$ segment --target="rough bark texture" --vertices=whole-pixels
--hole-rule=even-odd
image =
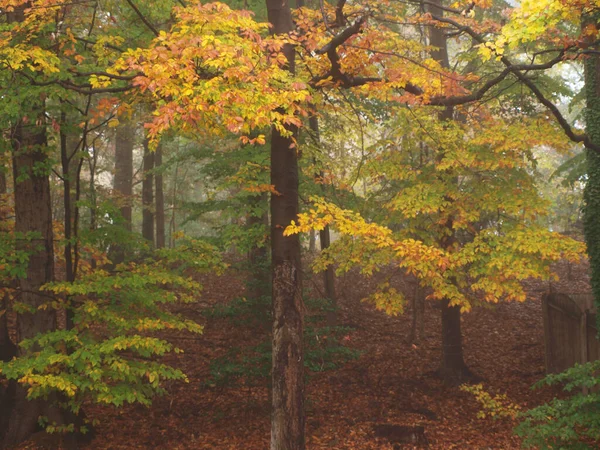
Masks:
[[[303,323],[301,249],[298,235],[283,237],[283,230],[292,220],[296,220],[299,211],[298,190],[298,156],[291,137],[284,137],[273,127],[271,146],[271,183],[280,195],[271,195],[272,289],[273,316],[272,397],[271,450],[304,450],[305,444]],[[272,31],[277,34],[290,32],[293,28],[290,5],[287,0],[267,0],[268,19],[273,26]],[[288,45],[284,50],[288,60],[288,69],[294,71],[294,48]]]
[[[591,283],[596,305],[600,307],[600,153],[590,149],[586,149],[588,179],[584,191],[584,200],[583,217],[585,238],[591,269]],[[590,54],[584,63],[585,75],[586,108],[585,113],[587,133],[594,144],[600,144],[600,57],[596,54]],[[585,17],[582,22],[584,27],[590,23],[595,23],[600,15],[596,14],[592,17]],[[598,315],[598,322],[600,325],[600,315]]]
[[[153,192],[154,178],[153,172],[154,166],[155,154],[150,151],[147,140],[144,140],[144,147],[143,170],[142,199],[143,208],[142,221],[142,236],[154,246],[154,196]]]
[[[39,169],[48,166],[48,158],[46,152],[46,136],[43,128],[34,125],[35,119],[20,123],[14,128],[13,139],[13,175],[15,182],[15,232],[26,234],[35,233],[38,237],[30,241],[22,240],[17,245],[31,253],[25,276],[17,281],[20,292],[20,302],[33,308],[35,313],[19,313],[17,321],[17,341],[31,338],[40,333],[44,333],[56,329],[56,315],[53,309],[42,310],[37,308],[47,299],[40,293],[40,287],[53,280],[54,264],[52,218],[48,172]],[[52,422],[64,424],[63,414],[51,399],[27,401],[26,396],[27,387],[13,386],[12,398],[8,399],[11,409],[3,444],[7,447],[22,442],[39,430],[38,420],[40,416],[45,416]],[[22,355],[26,352],[20,347],[17,354]],[[38,120],[43,121],[39,112]]]
[[[445,381],[450,384],[460,383],[470,378],[471,374],[464,361],[462,344],[461,323],[461,315],[459,306],[451,306],[447,300],[443,300],[441,304],[442,334],[442,356],[440,372]],[[432,26],[430,30],[430,45],[434,48],[432,52],[432,58],[438,61],[445,68],[450,68],[447,46],[447,38],[443,29]],[[450,235],[440,244],[446,249],[451,247],[455,240],[453,228],[453,219],[449,218],[445,227],[450,231]],[[432,0],[430,7],[431,13],[437,16],[443,16],[442,0]],[[440,121],[448,121],[453,119],[453,107],[448,107],[439,115]]]
[[[155,209],[156,231],[156,248],[165,248],[165,217],[164,194],[164,186],[163,175],[161,171],[163,153],[162,152],[162,146],[159,145],[155,153],[155,159],[154,163],[156,169],[155,178]]]

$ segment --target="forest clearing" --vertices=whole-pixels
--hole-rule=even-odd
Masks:
[[[232,0],[212,2],[197,0],[0,0],[0,449],[108,449],[119,448],[303,450],[308,449],[600,449],[600,121],[600,0]]]

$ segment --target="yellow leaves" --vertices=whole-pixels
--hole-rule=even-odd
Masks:
[[[95,74],[90,76],[89,81],[90,81],[90,85],[94,88],[102,88],[107,87],[111,84],[111,80],[108,76],[100,75],[95,75]]]
[[[483,385],[480,383],[475,385],[463,385],[459,387],[461,391],[472,394],[480,405],[481,409],[477,414],[477,418],[484,419],[490,417],[495,419],[502,418],[516,419],[521,409],[519,405],[512,402],[508,399],[507,394],[500,394],[493,396],[483,389]]]
[[[150,127],[152,139],[173,126],[185,131],[192,128],[218,134],[226,130],[238,134],[248,134],[254,129],[272,125],[283,127],[287,124],[298,124],[296,116],[301,110],[300,104],[310,99],[307,86],[294,78],[284,66],[287,61],[280,51],[283,41],[279,38],[268,37],[268,25],[255,22],[247,12],[233,10],[223,4],[197,4],[184,8],[176,8],[178,21],[169,32],[162,32],[148,49],[129,50],[115,66],[120,70],[131,70],[144,73],[134,81],[139,88],[162,102]],[[253,143],[264,144],[264,138],[259,137]]]
[[[364,302],[372,302],[377,310],[382,311],[388,315],[395,316],[404,312],[404,308],[405,300],[403,295],[394,288],[390,287],[389,283],[387,282],[379,285],[377,291],[367,298],[363,299]]]

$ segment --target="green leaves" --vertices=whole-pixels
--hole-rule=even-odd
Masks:
[[[26,350],[22,356],[6,363],[0,363],[0,372],[4,378],[16,380],[27,387],[29,398],[45,397],[54,392],[64,395],[70,408],[77,411],[86,400],[120,406],[126,403],[139,403],[149,405],[154,395],[164,393],[165,380],[187,380],[180,370],[155,361],[167,353],[180,351],[167,341],[154,336],[154,332],[166,329],[202,333],[202,326],[171,311],[166,306],[174,303],[195,301],[202,286],[187,275],[187,269],[192,268],[195,273],[206,271],[221,273],[227,267],[221,261],[215,248],[205,243],[180,235],[175,249],[161,249],[143,262],[119,265],[113,274],[99,269],[85,274],[73,283],[59,282],[45,285],[49,300],[40,308],[69,309],[73,315],[74,329],[53,331],[21,342],[21,347]]]

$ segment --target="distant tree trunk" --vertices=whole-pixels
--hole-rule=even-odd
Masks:
[[[309,249],[308,249],[310,254],[314,254],[314,253],[316,250],[316,234],[315,230],[310,230],[309,237]]]
[[[68,137],[64,131],[66,127],[66,114],[62,112],[61,119],[60,144],[62,177],[63,185],[64,227],[65,246],[63,255],[65,260],[66,282],[75,282],[79,257],[78,242],[78,234],[79,212],[78,202],[80,198],[80,178],[83,161],[82,152],[85,145],[85,131],[81,141],[73,136]],[[66,309],[66,329],[73,329],[73,309]]]
[[[331,327],[336,326],[338,321],[337,314],[337,300],[335,288],[335,275],[333,266],[329,265],[323,273],[323,278],[326,298],[332,303],[333,309],[327,312],[327,325]],[[309,118],[309,126],[313,134],[313,138],[319,147],[321,144],[319,122],[315,112]],[[330,231],[329,225],[327,225],[319,232],[320,248],[322,252],[330,247],[331,244]],[[315,178],[323,179],[323,172],[315,174]],[[324,195],[325,193],[325,189],[322,183],[321,188]]]
[[[94,144],[91,147],[91,158],[88,158],[89,176],[89,188],[88,193],[89,213],[90,217],[89,222],[89,231],[94,232],[97,227],[97,195],[95,183],[96,169],[98,161],[98,151]],[[90,263],[93,270],[96,268],[96,261],[92,255]]]
[[[131,205],[133,190],[132,186],[133,170],[133,159],[134,137],[135,133],[133,127],[129,125],[120,125],[116,128],[115,145],[115,165],[114,190],[119,196],[122,203],[120,209],[121,215],[124,221],[124,226],[128,231],[132,231],[132,205]]]
[[[164,193],[164,189],[163,174],[161,170],[163,153],[161,144],[156,148],[154,165],[156,169],[155,178],[155,209],[156,231],[156,248],[165,248],[165,216]]]
[[[450,384],[459,383],[469,379],[472,375],[464,361],[462,343],[460,306],[451,306],[448,300],[444,299],[441,303],[442,335],[442,356],[440,372],[445,381]],[[439,62],[444,68],[450,68],[447,46],[447,38],[443,29],[431,25],[430,30],[430,45],[434,48],[432,52],[432,58]],[[443,249],[449,249],[455,241],[453,225],[454,220],[450,217],[445,225],[450,234],[441,244]],[[438,16],[443,16],[443,0],[431,0],[430,9],[432,13]],[[440,121],[449,121],[453,119],[453,107],[448,107],[439,115]]]
[[[583,221],[585,238],[590,264],[590,280],[596,306],[600,308],[600,153],[592,149],[586,149],[587,173],[588,177],[584,191]],[[587,134],[596,145],[600,145],[600,56],[596,53],[590,53],[584,61],[586,104],[585,114]],[[597,13],[591,16],[584,17],[582,21],[583,28],[589,24],[596,25],[600,14]],[[597,320],[600,325],[600,313]]]
[[[132,219],[133,169],[134,128],[127,124],[123,124],[116,127],[115,140],[115,164],[113,189],[120,202],[120,212],[123,223],[123,227],[128,231],[132,231]],[[115,248],[111,251],[110,259],[115,265],[124,262],[125,256],[123,248],[116,244]]]
[[[414,288],[411,302],[412,310],[411,331],[408,339],[410,343],[418,343],[424,338],[424,321],[425,303],[424,292],[417,279]]]
[[[176,220],[177,202],[177,196],[178,190],[177,190],[179,174],[179,163],[177,160],[175,163],[174,174],[172,183],[171,204],[171,216],[169,224],[169,248],[173,248],[174,244],[173,234],[176,232],[177,228]]]
[[[155,156],[153,152],[149,150],[149,143],[147,139],[144,140],[143,173],[142,196],[143,213],[142,216],[142,234],[145,239],[151,243],[151,246],[154,246],[154,214],[153,210],[154,206],[153,181],[154,177],[153,173]]]
[[[292,137],[284,137],[273,126],[271,146],[271,183],[280,195],[271,195],[272,292],[273,312],[272,393],[271,450],[303,450],[305,446],[304,379],[304,362],[303,339],[304,317],[302,291],[301,247],[298,235],[283,237],[283,230],[293,220],[297,220],[299,209],[299,195],[298,156]],[[266,0],[268,16],[274,34],[289,33],[294,28],[288,0]],[[286,45],[283,50],[287,58],[289,71],[294,72],[295,51],[291,45]],[[295,134],[296,130],[289,128]]]
[[[269,244],[268,240],[260,246],[256,245],[251,248],[248,256],[250,267],[249,293],[252,298],[258,299],[269,294],[269,281],[268,252]],[[269,219],[267,210],[265,209],[263,214],[259,215],[251,213],[248,218],[248,226],[252,228],[255,227],[264,227],[265,233],[269,228]],[[256,210],[267,206],[268,200],[268,195],[264,193],[255,197],[251,200],[252,204],[252,209]]]

